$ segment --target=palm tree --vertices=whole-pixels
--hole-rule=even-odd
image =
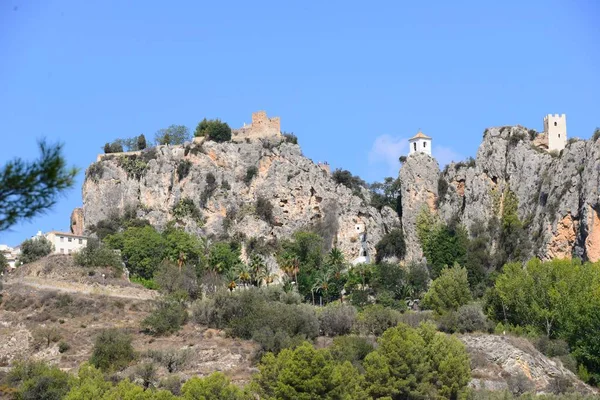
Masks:
[[[226,272],[225,276],[228,290],[231,292],[237,287],[237,281],[238,277],[235,271],[231,270],[230,270]]]
[[[317,272],[315,281],[311,289],[313,300],[313,306],[314,304],[314,291],[319,292],[323,295],[327,296],[328,291],[330,282],[332,277],[332,271],[329,269],[323,269]]]
[[[179,268],[179,272],[181,273],[182,267],[187,259],[187,255],[182,251],[180,251],[177,263]]]
[[[270,266],[269,266],[265,263],[263,263],[262,267],[258,273],[257,278],[259,285],[263,280],[267,286],[274,281],[276,275],[272,273],[272,270]]]
[[[297,275],[299,271],[299,268],[300,262],[297,256],[292,256],[294,257],[288,257],[284,259],[282,265],[281,269],[289,276],[294,278],[294,282],[298,283],[297,282]]]
[[[333,270],[335,273],[336,279],[339,279],[341,273],[345,268],[345,259],[343,253],[337,247],[333,247],[327,255],[326,262]]]
[[[252,277],[251,279],[253,284],[260,288],[262,281],[265,277],[263,276],[263,272],[266,267],[265,263],[263,259],[259,254],[253,255],[251,260],[250,267]]]
[[[238,278],[243,285],[246,286],[249,281],[250,283],[251,277],[251,272],[249,266],[245,263],[240,263],[235,270],[237,274]]]

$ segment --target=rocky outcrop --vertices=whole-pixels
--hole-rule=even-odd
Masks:
[[[472,375],[470,386],[477,389],[496,390],[515,390],[513,386],[518,385],[538,393],[553,393],[559,390],[572,390],[584,394],[595,394],[596,390],[580,381],[574,373],[563,366],[560,360],[548,358],[541,353],[527,340],[518,337],[480,334],[462,335],[458,338],[466,345],[471,359]]]
[[[438,180],[440,172],[438,163],[434,158],[424,153],[413,153],[407,160],[400,171],[401,191],[402,225],[405,238],[407,251],[406,258],[410,260],[420,260],[423,255],[417,233],[416,223],[418,214],[422,211],[424,207],[435,213],[437,209],[436,200],[438,196]]]
[[[84,222],[83,217],[83,209],[81,208],[77,208],[73,210],[73,211],[70,218],[70,231],[75,235],[83,235]]]
[[[297,230],[311,226],[318,228],[330,246],[338,246],[350,261],[358,257],[361,247],[356,226],[366,227],[368,252],[373,255],[375,245],[388,230],[401,224],[396,212],[385,206],[381,212],[369,205],[369,193],[366,189],[358,196],[345,186],[334,182],[329,174],[302,154],[299,146],[286,142],[281,138],[268,139],[249,139],[243,142],[218,143],[209,141],[178,146],[159,146],[145,151],[138,155],[129,156],[125,153],[106,156],[88,168],[83,188],[83,206],[84,225],[86,230],[112,214],[123,214],[128,207],[136,210],[138,217],[147,219],[158,229],[164,228],[169,221],[175,221],[189,231],[203,236],[278,239],[290,237]],[[202,216],[182,215],[176,208],[184,199],[190,199]],[[258,197],[266,198],[272,206],[272,219],[265,218],[255,209]]]
[[[600,142],[573,140],[559,153],[549,153],[536,145],[536,133],[520,126],[491,128],[486,130],[475,160],[451,164],[440,174],[441,187],[448,187],[437,200],[439,216],[447,222],[456,217],[470,231],[475,224],[488,225],[493,218],[501,215],[505,192],[510,189],[518,200],[518,215],[525,225],[532,242],[532,255],[545,259],[579,257],[595,261],[600,260],[600,203],[599,199],[600,171]],[[423,193],[436,193],[437,184],[433,184],[437,171],[430,160],[422,155],[411,155],[400,171],[403,195],[402,202],[402,217],[407,244],[414,248],[407,253],[419,256],[418,244],[412,223],[416,206],[424,203]],[[421,194],[414,203],[411,198],[416,192]]]

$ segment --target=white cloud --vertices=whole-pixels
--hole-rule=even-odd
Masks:
[[[385,134],[376,138],[369,152],[368,157],[369,165],[382,165],[386,170],[385,172],[386,176],[396,176],[400,167],[399,157],[403,155],[408,155],[408,138],[403,138],[395,137]],[[441,168],[453,161],[457,162],[464,159],[461,154],[448,147],[434,145],[432,151],[433,155],[438,162]]]
[[[387,169],[387,175],[396,176],[400,167],[399,157],[408,153],[408,138],[395,138],[390,135],[385,134],[377,137],[371,148],[368,158],[370,165],[383,164]]]

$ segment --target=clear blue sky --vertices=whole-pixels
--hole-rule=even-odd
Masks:
[[[144,133],[151,138],[156,130],[172,124],[185,124],[192,130],[203,117],[223,119],[236,128],[249,121],[252,111],[263,110],[282,119],[282,130],[296,132],[306,156],[347,169],[371,182],[396,173],[395,159],[406,150],[405,140],[420,128],[434,138],[434,150],[441,163],[475,154],[486,126],[519,124],[540,130],[545,113],[567,113],[568,135],[588,138],[600,123],[600,5],[595,1],[420,1],[274,1],[164,2],[142,1],[35,1],[3,0],[0,4],[0,164],[16,156],[31,160],[37,156],[36,139],[64,142],[67,160],[82,169],[75,188],[44,216],[0,234],[0,243],[16,244],[39,230],[67,229],[70,211],[81,204],[83,172],[108,140]]]

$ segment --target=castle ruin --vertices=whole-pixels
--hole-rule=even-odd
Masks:
[[[281,137],[281,133],[280,118],[278,117],[269,118],[265,111],[260,111],[252,113],[252,121],[250,125],[245,125],[241,128],[232,130],[232,140],[236,141],[241,140],[259,138],[264,138]]]
[[[559,152],[564,149],[567,143],[566,118],[566,114],[547,114],[543,120],[543,133],[538,134],[534,141],[534,145],[535,145],[548,151],[557,151]]]

